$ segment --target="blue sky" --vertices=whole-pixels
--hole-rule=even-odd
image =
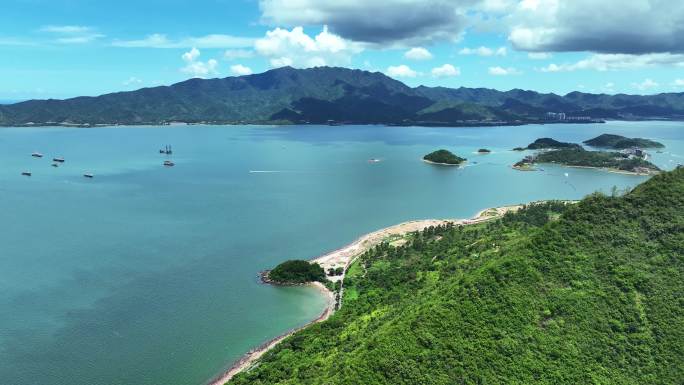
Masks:
[[[571,91],[625,93],[684,92],[684,5],[662,0],[634,0],[627,2],[612,0],[389,0],[372,2],[356,0],[216,0],[208,1],[152,0],[120,1],[70,0],[3,0],[0,22],[0,100],[73,97],[171,84],[192,77],[222,77],[261,72],[284,64],[299,67],[335,65],[383,72],[412,86],[486,87],[504,90],[518,88],[563,94]]]

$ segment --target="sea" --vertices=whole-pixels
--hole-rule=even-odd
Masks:
[[[195,125],[84,128],[44,127],[0,128],[0,383],[10,385],[203,385],[253,347],[317,317],[325,307],[325,297],[310,287],[275,287],[259,283],[258,273],[288,259],[309,259],[342,246],[371,231],[408,220],[431,218],[468,218],[484,208],[548,199],[577,199],[596,191],[627,191],[649,177],[549,165],[536,172],[518,172],[510,166],[526,154],[510,150],[544,136],[577,143],[604,133],[655,139],[667,146],[660,151],[650,150],[652,161],[667,171],[684,162],[684,123],[647,121],[464,128],[364,126],[229,126]],[[445,167],[421,162],[422,155],[443,148],[469,160],[464,167]],[[63,157],[65,162],[52,167],[54,157]],[[489,155],[476,154],[479,148],[491,149]],[[158,152],[170,144],[173,154]],[[163,167],[164,160],[174,161],[175,167]],[[43,158],[31,157],[33,152],[43,153]]]

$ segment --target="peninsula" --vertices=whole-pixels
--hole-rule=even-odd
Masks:
[[[684,266],[678,252],[678,226],[684,219],[684,168],[655,176],[622,197],[593,194],[574,205],[551,202],[521,207],[515,212],[469,226],[445,223],[385,241],[369,249],[356,245],[344,277],[343,306],[329,320],[305,328],[277,343],[270,351],[230,380],[231,385],[297,384],[362,384],[533,383],[574,384],[586,382],[588,372],[596,383],[678,383],[682,373],[681,336],[684,331],[684,312],[676,298],[684,289]]]
[[[603,169],[610,171],[643,175],[648,175],[660,172],[660,170],[657,166],[641,157],[617,152],[593,151],[588,151],[581,148],[565,148],[560,150],[546,151],[542,152],[534,156],[530,156],[517,163],[513,166],[518,169],[523,170],[531,168],[533,164],[540,163],[553,163],[566,166],[577,167]]]

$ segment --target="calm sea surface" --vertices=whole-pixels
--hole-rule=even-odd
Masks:
[[[666,170],[684,162],[684,122],[614,122],[601,125],[552,125],[482,128],[435,128],[364,126],[296,126],[290,127],[194,126],[83,128],[0,128],[0,383],[10,385],[201,385],[255,345],[318,316],[325,302],[315,290],[307,288],[279,288],[258,284],[257,273],[289,258],[309,258],[341,246],[367,232],[410,219],[471,216],[483,208],[543,199],[576,199],[594,191],[631,187],[647,178],[591,170],[546,166],[542,172],[519,172],[508,167],[524,155],[508,150],[546,136],[565,141],[582,141],[605,132],[656,139],[667,145],[661,154],[653,152],[653,161]],[[470,160],[466,168],[439,167],[420,162],[422,155],[439,148],[446,148]],[[164,169],[158,149],[167,144],[173,145],[175,167]],[[51,167],[52,156],[63,156],[67,161],[58,168]],[[481,146],[493,150],[488,156],[473,153]],[[46,154],[40,159],[29,156],[34,150]],[[93,172],[94,179],[82,178],[83,172]],[[19,175],[24,170],[34,173],[30,178]],[[369,157],[383,160],[369,164]]]

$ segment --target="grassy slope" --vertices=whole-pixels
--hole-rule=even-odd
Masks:
[[[366,254],[349,275],[347,292],[357,298],[347,297],[342,309],[327,321],[293,335],[263,357],[259,366],[233,379],[232,384],[558,384],[681,384],[684,376],[684,194],[684,169],[655,176],[623,198],[593,195],[568,209],[554,206],[532,208],[490,224],[456,229],[444,229],[418,237],[399,249],[385,246]]]

